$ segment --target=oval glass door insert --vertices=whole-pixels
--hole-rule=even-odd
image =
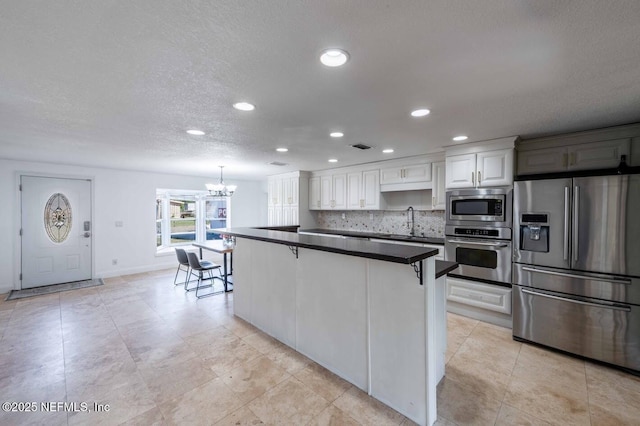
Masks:
[[[69,201],[66,196],[61,193],[56,193],[51,196],[46,204],[44,212],[44,224],[48,237],[55,243],[61,243],[66,240],[70,232],[72,224],[72,210]]]

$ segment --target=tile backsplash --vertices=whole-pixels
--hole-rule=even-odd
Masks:
[[[408,212],[404,211],[316,211],[316,225],[320,228],[396,234],[409,234],[409,229],[407,225]],[[443,211],[424,211],[416,210],[414,214],[415,216],[415,234],[429,237],[444,238],[444,227],[445,220]]]

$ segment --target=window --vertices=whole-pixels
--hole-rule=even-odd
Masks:
[[[228,227],[229,223],[228,216],[230,205],[228,198],[212,198],[207,192],[201,191],[175,190],[166,190],[158,189],[156,195],[156,246],[158,250],[174,246],[187,245],[195,241],[200,241],[220,239],[220,235],[213,232],[212,229]]]

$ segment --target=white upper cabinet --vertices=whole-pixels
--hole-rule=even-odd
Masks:
[[[347,210],[360,210],[365,209],[374,210],[380,208],[380,189],[379,178],[380,174],[379,170],[370,170],[368,171],[347,173]]]
[[[268,178],[268,204],[271,206],[281,206],[283,203],[282,192],[282,179],[273,176]]]
[[[333,208],[342,210],[346,209],[347,194],[346,174],[342,173],[340,174],[336,174],[332,176],[333,200]]]
[[[344,173],[338,173],[340,174],[324,175],[320,177],[320,209],[325,210],[347,210],[347,175]]]
[[[307,202],[307,189],[308,181],[306,172],[294,172],[286,174],[271,176],[268,179],[268,226],[281,226],[300,225],[300,211],[302,208],[304,218],[308,217]],[[300,206],[302,197],[303,206]],[[309,222],[305,218],[305,223]]]
[[[513,178],[514,172],[513,168],[514,158],[514,153],[513,149],[500,150],[483,152],[477,154],[477,159],[476,163],[477,171],[477,177],[476,181],[477,187],[488,187],[509,185],[513,184]]]
[[[353,172],[347,174],[347,209],[360,209],[362,204],[362,199],[361,195],[362,187],[362,172]]]
[[[567,151],[567,147],[554,147],[550,148],[528,151],[518,152],[517,161],[517,174],[520,175],[544,173],[566,171],[568,158]]]
[[[309,210],[317,210],[321,208],[321,200],[320,181],[320,177],[316,176],[309,179]]]
[[[297,206],[299,202],[299,177],[291,177],[289,178],[282,178],[282,204],[284,205]]]
[[[446,189],[461,188],[475,188],[512,185],[513,181],[513,149],[504,149],[481,152],[474,154],[466,154],[447,156],[445,169],[446,183]]]
[[[590,170],[614,168],[619,165],[622,155],[626,155],[629,162],[630,158],[630,138],[588,143],[524,151],[518,152],[517,173],[521,175],[560,172],[579,170]]]
[[[600,142],[580,144],[567,147],[568,149],[568,170],[575,170],[598,169],[614,168],[618,166],[621,160],[621,156],[625,155],[628,163],[630,160],[630,139],[623,139],[621,140],[615,140]]]
[[[380,199],[380,174],[379,170],[370,170],[362,172],[362,208],[374,210],[381,208]]]
[[[422,183],[431,182],[431,163],[420,163],[418,164],[411,164],[394,167],[385,168],[380,170],[380,185],[386,185],[401,184]]]
[[[476,154],[461,154],[463,155],[446,156],[446,188],[466,188],[475,187],[476,158]]]
[[[433,164],[433,178],[432,201],[432,210],[445,210],[446,202],[445,175],[445,162],[438,162]]]

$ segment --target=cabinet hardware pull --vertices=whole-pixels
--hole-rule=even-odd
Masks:
[[[547,270],[538,268],[524,266],[521,270],[528,272],[538,273],[569,278],[575,279],[592,280],[596,280],[600,281],[607,282],[614,284],[631,285],[631,280],[612,278],[601,277],[586,275],[573,274]]]
[[[623,305],[607,304],[596,303],[579,300],[543,293],[532,291],[525,289],[520,290],[526,294],[548,298],[566,302],[589,306],[590,307],[602,308],[622,311],[629,312],[631,311],[631,307]]]
[[[472,181],[472,185],[476,186],[475,185],[475,173],[473,172],[471,172]]]
[[[481,173],[479,170],[477,173],[477,182],[479,186],[481,182]]]

